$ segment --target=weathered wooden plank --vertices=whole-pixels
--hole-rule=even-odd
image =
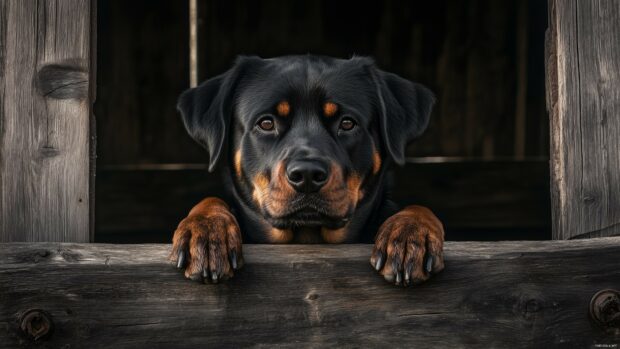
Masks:
[[[550,1],[550,22],[549,51],[555,54],[548,63],[549,86],[552,90],[550,98],[552,145],[552,189],[554,220],[554,238],[563,239],[582,237],[620,235],[620,171],[620,55],[620,2],[612,0],[595,0],[583,1],[572,0],[568,1]]]
[[[91,0],[0,0],[0,107],[0,241],[64,241],[89,242],[89,137],[92,76],[90,76],[91,38]]]
[[[0,244],[0,348],[29,347],[34,343],[19,333],[19,316],[29,309],[42,309],[50,315],[55,328],[51,336],[39,343],[53,347],[86,347],[91,348],[132,347],[136,348],[282,346],[295,347],[436,347],[445,348],[478,347],[482,348],[507,347],[515,348],[586,347],[620,342],[620,327],[605,331],[588,320],[588,306],[592,295],[601,289],[620,287],[620,237],[569,241],[479,243],[475,242],[447,242],[446,247],[446,270],[424,285],[406,289],[386,284],[368,264],[371,245],[244,245],[246,264],[234,279],[220,285],[202,284],[188,281],[166,261],[169,245],[129,245],[40,243],[36,244]]]
[[[490,230],[487,239],[507,239],[500,230],[515,229],[528,235],[522,235],[517,239],[550,239],[549,167],[547,161],[541,160],[513,161],[509,160],[499,161],[452,160],[444,162],[431,159],[410,159],[404,167],[395,169],[393,198],[402,205],[415,203],[431,207],[444,222],[449,239],[471,240],[486,238],[479,235],[472,237],[471,232],[481,234],[481,229]],[[100,168],[97,177],[96,242],[169,242],[172,232],[179,222],[196,203],[206,196],[220,196],[224,194],[219,175],[207,173],[206,167],[199,165],[188,165],[142,166]]]

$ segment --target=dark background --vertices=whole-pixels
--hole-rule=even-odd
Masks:
[[[423,137],[409,148],[410,163],[396,171],[397,187],[394,198],[403,203],[418,203],[431,207],[445,223],[448,240],[550,239],[549,174],[549,123],[544,100],[544,39],[547,17],[546,1],[534,0],[374,1],[319,1],[313,0],[199,1],[199,77],[203,80],[227,70],[237,54],[250,54],[268,57],[289,54],[315,53],[346,58],[354,54],[373,56],[380,67],[430,87],[439,98],[429,128]],[[189,6],[187,1],[147,0],[99,0],[98,4],[97,99],[95,106],[98,142],[95,241],[120,242],[169,242],[176,225],[196,202],[208,195],[217,195],[221,190],[218,178],[205,171],[206,153],[187,136],[175,108],[178,93],[189,87]]]

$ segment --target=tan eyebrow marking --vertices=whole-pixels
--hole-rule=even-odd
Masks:
[[[278,115],[284,117],[289,115],[290,111],[290,104],[287,102],[289,101],[283,101],[279,102],[276,108]]]
[[[337,113],[338,109],[338,105],[332,102],[326,102],[323,107],[323,111],[325,116],[328,117],[334,116]]]

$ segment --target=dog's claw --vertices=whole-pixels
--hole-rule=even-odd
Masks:
[[[180,269],[184,267],[186,259],[186,254],[183,250],[179,252],[178,257],[177,264],[177,268]]]
[[[218,283],[218,274],[215,272],[211,274],[211,278],[213,282],[214,283]]]
[[[382,265],[382,261],[383,257],[381,252],[378,252],[377,255],[378,255],[376,261],[374,268],[375,266],[376,271],[379,271],[381,269]]]
[[[401,284],[402,278],[401,274],[400,272],[396,272],[396,279],[395,283],[398,285]]]
[[[432,270],[433,262],[433,256],[431,255],[430,254],[427,258],[426,262],[425,267],[426,272],[430,274]]]
[[[230,255],[231,265],[234,270],[237,270],[238,268],[237,257],[235,249],[230,252]]]

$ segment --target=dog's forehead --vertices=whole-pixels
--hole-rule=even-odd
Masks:
[[[364,66],[348,60],[328,58],[304,57],[286,57],[263,60],[263,64],[255,68],[246,75],[239,91],[237,104],[242,114],[249,114],[264,111],[280,101],[292,99],[299,100],[310,99],[314,101],[318,98],[331,101],[362,113],[369,110],[372,106],[372,100],[376,93],[372,80]]]

